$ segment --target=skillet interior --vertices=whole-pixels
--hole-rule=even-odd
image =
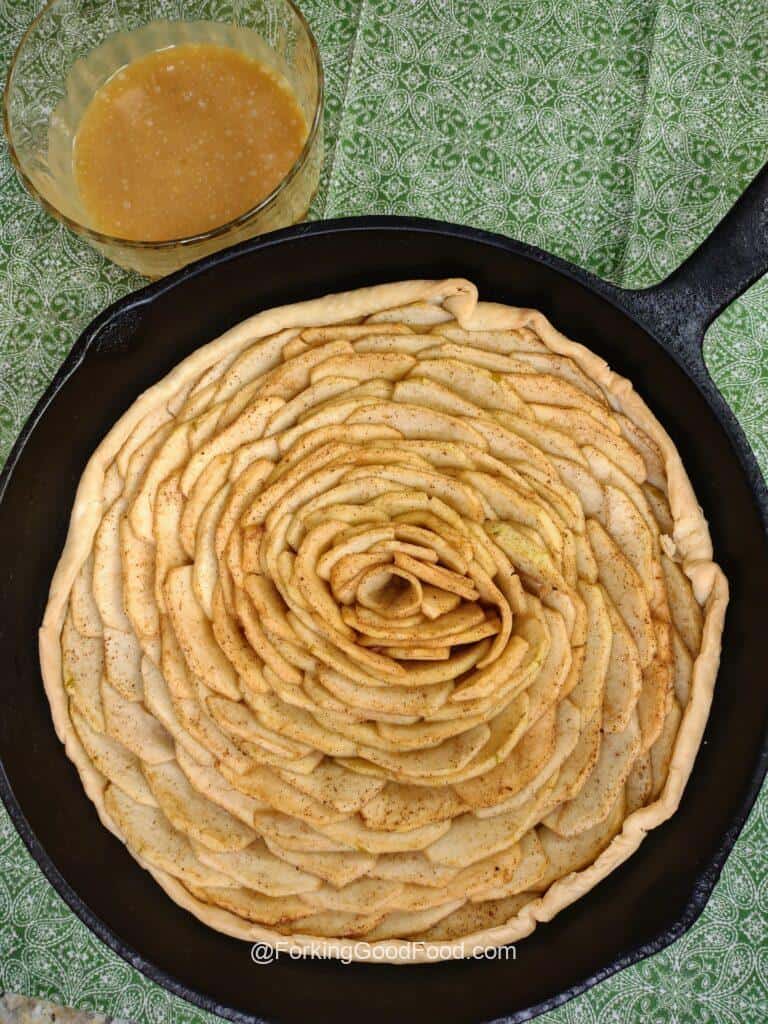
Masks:
[[[450,1021],[479,1021],[553,1005],[679,935],[700,912],[764,772],[768,690],[763,681],[763,633],[768,603],[762,583],[768,573],[766,540],[750,487],[722,427],[695,385],[655,341],[611,303],[515,243],[467,229],[418,229],[407,225],[361,229],[326,225],[281,232],[278,241],[250,242],[151,288],[145,306],[126,299],[79,342],[71,360],[97,335],[77,372],[63,383],[25,445],[0,504],[0,701],[0,753],[18,806],[4,794],[17,823],[48,876],[80,916],[123,956],[179,993],[236,1020],[233,1010],[284,1022],[304,1021],[309,1008],[329,1020],[409,1021],[428,1016]],[[251,963],[248,946],[207,929],[171,902],[102,825],[54,734],[39,675],[36,635],[79,477],[95,445],[137,395],[194,349],[258,309],[384,280],[455,275],[475,280],[483,298],[540,308],[568,335],[587,344],[632,380],[675,440],[710,521],[716,555],[733,588],[724,638],[724,654],[709,726],[679,813],[653,833],[628,863],[518,947],[516,961],[477,960],[398,969],[282,958],[268,967]]]

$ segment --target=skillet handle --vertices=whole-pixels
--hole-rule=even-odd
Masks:
[[[650,288],[634,291],[619,289],[614,297],[626,311],[676,352],[681,361],[703,368],[702,347],[705,331],[718,314],[768,270],[768,164],[766,164],[732,208],[699,247],[663,281]]]

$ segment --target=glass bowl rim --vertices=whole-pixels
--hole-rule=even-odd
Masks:
[[[311,124],[303,148],[291,168],[272,191],[255,205],[236,217],[215,228],[192,235],[156,240],[136,240],[100,232],[68,216],[41,194],[24,170],[17,152],[10,121],[10,102],[14,84],[13,80],[18,61],[32,33],[53,8],[64,0],[48,0],[25,30],[15,50],[7,72],[3,97],[3,126],[12,163],[27,191],[45,210],[75,233],[100,244],[142,251],[164,250],[193,245],[215,239],[243,226],[274,203],[306,163],[315,145],[323,115],[325,85],[323,64],[316,38],[305,16],[293,0],[281,0],[292,12],[307,36],[317,76],[318,91]]]

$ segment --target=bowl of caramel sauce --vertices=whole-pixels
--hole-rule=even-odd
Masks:
[[[237,7],[237,20],[221,20],[218,0],[184,0],[173,5],[173,19],[163,18],[164,0],[140,0],[121,11],[98,0],[52,0],[26,31],[9,70],[4,100],[4,119],[11,155],[24,184],[48,211],[116,263],[150,277],[160,277],[214,251],[304,219],[317,187],[322,159],[323,72],[317,45],[305,19],[289,0],[252,0]]]

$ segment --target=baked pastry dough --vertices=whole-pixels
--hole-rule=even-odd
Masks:
[[[174,900],[216,929],[253,941],[348,939],[388,946],[387,958],[410,962],[518,940],[597,884],[676,809],[706,723],[718,662],[728,583],[713,560],[709,531],[675,447],[631,385],[534,311],[481,302],[472,283],[458,279],[381,285],[262,312],[196,352],[137,400],[106,437],[84,471],[40,635],[42,669],[57,731],[102,819]]]

